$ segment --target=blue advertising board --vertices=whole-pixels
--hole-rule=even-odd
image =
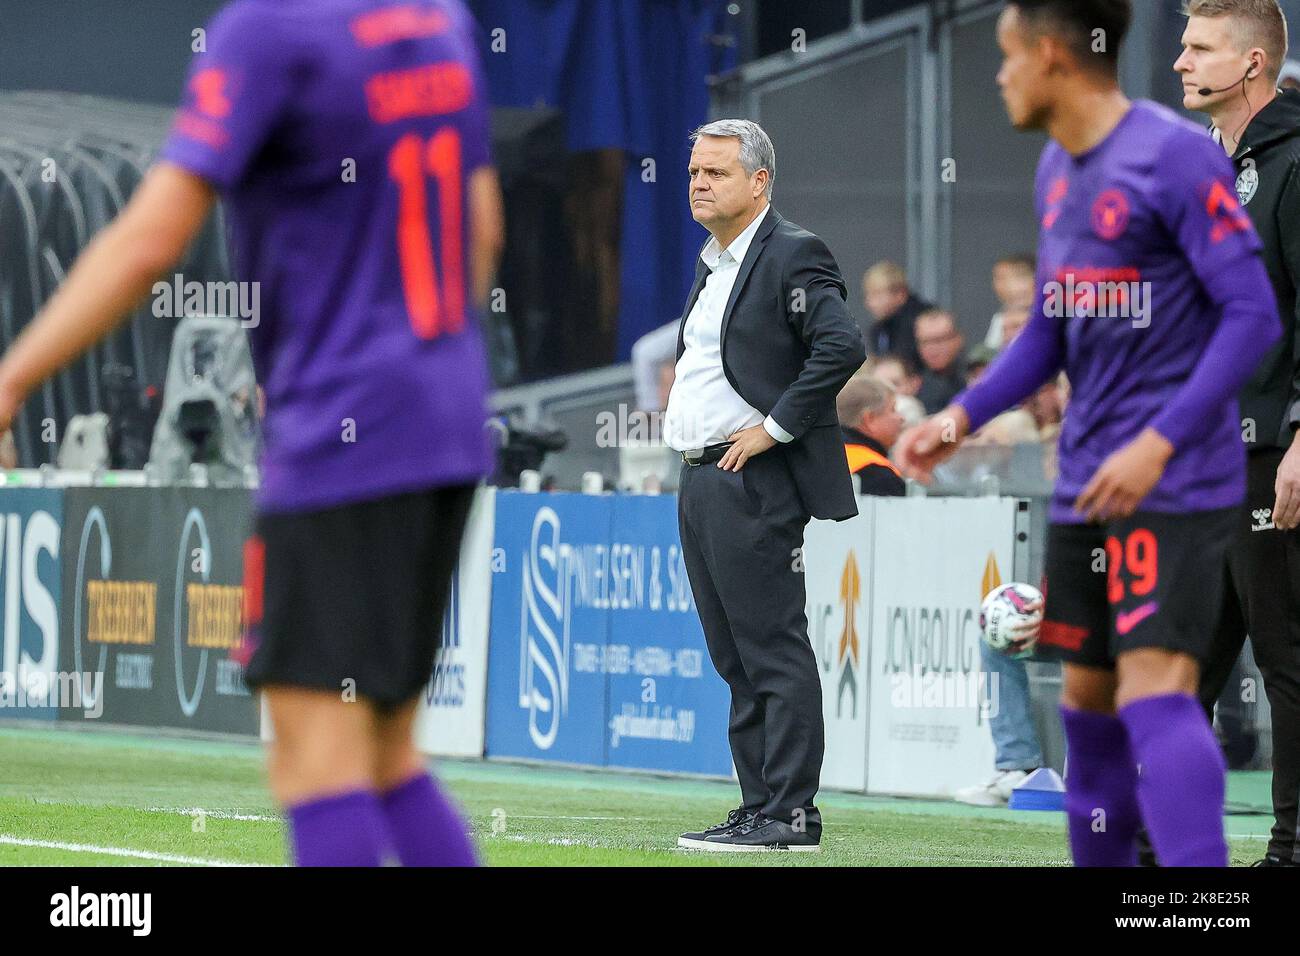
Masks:
[[[489,757],[521,757],[582,764],[730,776],[732,766],[726,737],[730,695],[710,663],[680,552],[675,497],[502,493],[497,496],[489,652],[486,752]]]
[[[602,669],[610,621],[606,606],[610,584],[609,546],[613,511],[612,497],[562,493],[532,494],[501,490],[496,497],[485,751],[488,757],[519,757],[603,766],[605,759],[606,680]]]
[[[59,641],[63,508],[63,491],[55,489],[33,488],[4,488],[0,498],[0,649],[0,718],[55,719],[60,706],[71,708],[91,707],[102,675],[63,673],[59,669]]]
[[[732,766],[727,734],[730,692],[710,661],[681,553],[675,496],[619,496],[614,499],[612,565],[619,569],[620,583],[609,606],[610,626],[606,657],[608,685],[607,764],[611,766],[730,776]]]

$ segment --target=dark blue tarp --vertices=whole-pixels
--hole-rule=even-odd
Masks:
[[[708,77],[734,66],[736,46],[713,42],[731,28],[724,0],[470,0],[483,32],[483,56],[493,105],[516,107],[544,106],[561,109],[566,116],[568,146],[573,151],[612,148],[627,151],[621,242],[621,294],[617,354],[623,360],[639,336],[677,316],[694,273],[694,261],[707,234],[690,218],[685,170],[689,154],[689,132],[708,118]],[[504,30],[505,52],[493,52],[491,46],[495,30]],[[643,182],[644,159],[654,159],[655,182]]]

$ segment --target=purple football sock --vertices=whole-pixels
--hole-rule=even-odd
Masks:
[[[1137,862],[1136,834],[1141,822],[1137,798],[1137,769],[1124,725],[1115,716],[1062,707],[1061,711],[1067,742],[1066,808],[1072,857],[1076,866],[1135,866]]]
[[[477,862],[465,822],[428,773],[422,772],[381,795],[381,802],[400,862],[405,866],[436,866],[443,867],[476,866]]]
[[[307,867],[332,866],[377,866],[381,864],[387,839],[384,818],[377,797],[370,791],[357,790],[303,802],[290,807],[288,812],[295,865]]]
[[[1163,866],[1227,866],[1228,853],[1223,824],[1226,764],[1207,719],[1196,698],[1188,694],[1171,694],[1137,700],[1120,709],[1119,716],[1127,729],[1134,755],[1141,768],[1138,786],[1138,799],[1156,856]]]

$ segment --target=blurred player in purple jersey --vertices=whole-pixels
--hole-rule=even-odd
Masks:
[[[412,737],[417,697],[431,675],[450,578],[476,483],[489,470],[490,452],[484,429],[488,374],[478,323],[503,241],[500,191],[491,162],[484,86],[474,46],[474,24],[459,0],[237,0],[215,17],[192,67],[171,136],[124,211],[87,248],[63,285],[0,363],[0,428],[34,387],[114,328],[185,251],[221,194],[229,223],[237,280],[260,283],[262,311],[249,333],[259,381],[265,391],[264,452],[256,534],[247,547],[245,609],[252,652],[246,680],[267,696],[275,737],[267,755],[271,789],[288,814],[295,863],[302,865],[376,865],[393,854],[405,865],[473,865],[465,824],[429,775]]]
[[[1005,58],[997,79],[1014,126],[1050,133],[1037,173],[1036,196],[1041,228],[1036,300],[1030,324],[976,385],[901,439],[903,470],[923,479],[993,415],[1022,401],[1063,367],[1073,388],[1060,440],[1060,475],[1050,510],[1045,618],[1039,643],[1064,659],[1062,714],[1068,747],[1067,808],[1072,855],[1077,865],[1136,865],[1136,828],[1145,822],[1162,865],[1225,865],[1223,758],[1195,693],[1222,597],[1227,545],[1245,489],[1245,455],[1235,394],[1280,334],[1276,303],[1259,255],[1260,241],[1235,195],[1231,164],[1205,133],[1154,103],[1128,101],[1116,82],[1119,48],[1130,19],[1129,0],[1011,0],[999,21],[998,38]]]

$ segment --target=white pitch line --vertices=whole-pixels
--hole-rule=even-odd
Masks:
[[[282,817],[239,813],[223,810],[210,810],[196,807],[190,808],[148,807],[146,811],[188,816],[202,815],[214,819],[224,819],[246,821],[282,822]],[[523,820],[613,821],[630,822],[652,822],[655,818],[612,816],[579,816],[506,814],[508,819]]]
[[[511,834],[509,835],[492,835],[486,839],[491,840],[499,840],[503,839],[511,842],[541,845],[560,846],[570,847],[577,846],[596,849],[612,849],[614,848],[596,841],[564,838],[546,838]]]
[[[225,819],[243,821],[282,822],[282,817],[253,814],[244,814],[221,810],[210,810],[198,807],[188,808],[149,807],[145,809],[149,812],[165,813],[192,817],[200,815],[214,819]]]
[[[506,813],[507,819],[565,820],[590,821],[628,821],[647,822],[656,819],[652,818],[612,816],[571,816],[549,815],[527,815]]]
[[[263,864],[248,863],[166,854],[127,848],[101,846],[20,838],[0,833],[0,844],[59,850],[71,852],[90,853],[146,860],[157,862],[170,862],[184,865],[229,867],[246,866],[262,866]]]

